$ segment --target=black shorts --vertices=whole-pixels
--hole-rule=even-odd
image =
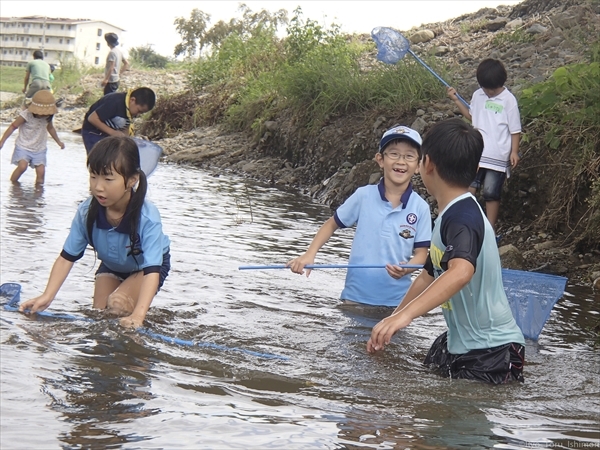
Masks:
[[[512,381],[524,382],[523,373],[525,347],[521,344],[511,343],[492,348],[472,350],[464,354],[452,354],[448,352],[447,343],[447,332],[445,332],[435,340],[424,360],[424,364],[437,369],[442,376],[457,379],[469,379],[483,381],[495,384],[500,384]]]
[[[167,251],[163,256],[163,262],[159,272],[159,283],[157,293],[161,288],[165,280],[169,273],[170,269],[170,251]],[[108,268],[102,261],[96,272],[96,275],[104,273],[109,273],[117,277],[121,281],[123,281],[131,275],[137,272],[126,273],[114,271]]]
[[[115,92],[117,91],[119,86],[119,82],[108,82],[104,87],[103,94],[104,92],[104,95]]]

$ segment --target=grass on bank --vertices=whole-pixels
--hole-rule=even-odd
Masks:
[[[326,124],[339,117],[356,113],[393,110],[395,116],[433,98],[442,98],[446,94],[439,82],[409,57],[392,66],[377,62],[369,68],[363,65],[372,62],[375,45],[371,40],[364,41],[341,33],[336,25],[326,28],[311,20],[304,20],[300,10],[296,10],[286,29],[286,37],[282,39],[277,36],[277,30],[260,23],[242,33],[231,33],[218,43],[207,56],[201,58],[191,66],[188,81],[197,98],[195,110],[182,114],[181,110],[177,111],[177,103],[194,104],[189,93],[158,103],[147,126],[148,131],[157,137],[175,129],[220,122],[227,124],[233,129],[252,132],[257,139],[264,133],[264,122],[286,117],[302,132],[314,135]],[[433,60],[425,59],[443,76],[447,76],[447,71]]]
[[[76,94],[83,92],[80,83],[81,78],[92,71],[98,69],[88,68],[78,61],[72,60],[61,63],[61,67],[56,69],[53,73],[55,79],[52,85],[54,93],[60,92],[61,90]],[[0,65],[0,91],[22,94],[26,72],[25,67],[17,67]]]

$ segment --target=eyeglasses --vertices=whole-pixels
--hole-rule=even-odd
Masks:
[[[383,153],[385,155],[390,159],[394,161],[400,160],[402,158],[407,162],[414,162],[418,160],[418,156],[414,154],[403,154],[396,152],[387,152]]]

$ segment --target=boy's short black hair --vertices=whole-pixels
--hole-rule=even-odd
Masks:
[[[427,155],[435,165],[441,179],[453,186],[468,188],[475,178],[482,153],[484,144],[481,133],[461,119],[455,118],[436,123],[425,135],[421,149],[424,159]]]
[[[33,53],[33,58],[36,59],[43,59],[44,57],[44,53],[40,50],[35,50]]]
[[[489,89],[495,89],[504,86],[507,79],[507,73],[505,68],[501,61],[494,59],[484,59],[479,65],[477,69],[476,76],[478,82],[481,87]]]
[[[156,96],[153,90],[149,88],[145,87],[141,87],[136,89],[131,92],[131,97],[135,98],[136,103],[141,106],[147,106],[149,110],[153,109],[155,105],[156,100]]]

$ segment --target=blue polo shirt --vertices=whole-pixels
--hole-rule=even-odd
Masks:
[[[447,343],[450,354],[464,354],[471,350],[491,348],[510,343],[525,345],[523,334],[514,320],[503,286],[501,264],[493,228],[485,216],[476,200],[469,192],[456,198],[440,213],[435,222],[430,250],[425,268],[431,276],[437,278],[447,270],[448,262],[454,258],[464,259],[472,263],[476,271],[468,284],[441,306],[443,314],[448,326]]]
[[[358,188],[335,212],[334,219],[341,229],[357,225],[348,264],[378,265],[395,264],[404,261],[409,261],[413,254],[414,248],[426,248],[430,246],[431,232],[431,216],[429,206],[420,196],[413,192],[411,183],[402,196],[400,205],[394,209],[386,198],[383,177],[377,185],[369,185]],[[391,277],[385,269],[355,269],[350,268],[347,272],[344,289],[341,294],[341,299],[372,305],[396,307],[404,296],[411,282],[410,276],[405,276],[398,280]]]
[[[145,274],[155,272],[159,273],[163,262],[163,255],[169,251],[170,240],[162,231],[162,225],[160,215],[157,208],[146,199],[141,211],[138,240],[135,247],[143,251],[134,257],[130,252],[129,223],[124,220],[116,228],[109,224],[106,218],[106,209],[100,205],[98,212],[98,216],[92,232],[94,246],[101,261],[112,271],[124,273],[130,273],[143,270]],[[92,197],[90,197],[79,205],[77,212],[72,222],[70,231],[61,253],[62,257],[72,262],[76,261],[82,257],[88,244],[86,224],[87,215]]]

